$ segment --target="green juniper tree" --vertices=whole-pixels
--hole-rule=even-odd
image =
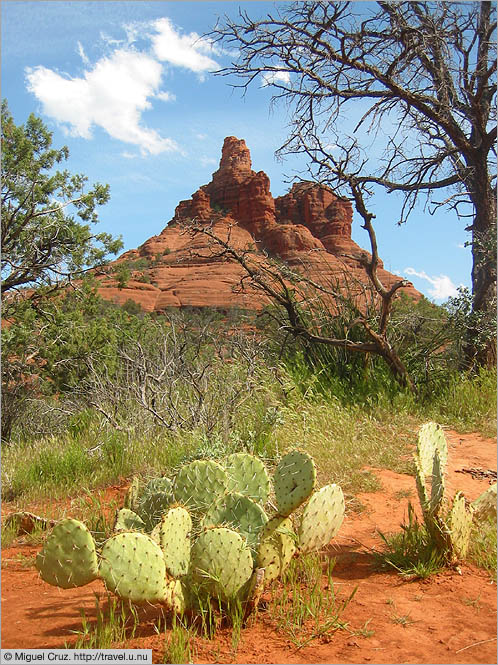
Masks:
[[[2,235],[1,286],[4,297],[4,316],[8,315],[16,300],[15,293],[36,297],[65,285],[88,270],[102,264],[109,253],[115,254],[122,246],[121,238],[116,239],[106,232],[94,233],[91,226],[98,222],[97,207],[109,201],[109,185],[96,184],[90,189],[86,189],[87,177],[64,170],[56,170],[57,165],[67,160],[69,155],[67,147],[52,148],[52,134],[40,119],[32,113],[24,125],[16,126],[5,99],[2,103],[2,118],[1,141],[2,163],[1,226]]]
[[[113,340],[111,326],[102,326],[102,316],[92,324],[90,308],[92,301],[97,308],[95,286],[85,287],[83,278],[88,271],[103,264],[109,252],[115,254],[122,246],[122,242],[107,233],[94,233],[91,226],[98,222],[97,207],[109,201],[109,187],[99,183],[88,189],[86,176],[56,168],[69,157],[68,147],[52,148],[52,134],[38,117],[31,114],[24,125],[16,126],[5,99],[2,104],[1,148],[2,158],[1,229],[2,233],[1,286],[3,297],[2,316],[6,323],[2,330],[2,441],[9,440],[15,421],[21,418],[29,401],[47,392],[55,392],[74,382],[82,369],[81,359],[92,345]],[[78,302],[72,303],[77,294],[68,291],[68,286],[73,285],[78,284]]]

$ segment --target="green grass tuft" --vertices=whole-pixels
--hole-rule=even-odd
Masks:
[[[431,536],[424,525],[419,523],[414,513],[411,503],[408,503],[408,523],[403,525],[401,532],[388,535],[378,533],[384,544],[384,550],[374,553],[375,564],[380,570],[395,571],[404,577],[415,579],[419,578],[424,579],[442,570],[446,564],[445,557],[437,549]]]
[[[175,613],[172,619],[172,626],[168,634],[165,629],[164,636],[165,638],[162,662],[166,664],[181,664],[192,663],[194,659],[195,649],[195,641],[196,631],[192,627],[188,627]]]
[[[486,519],[474,523],[471,538],[468,557],[474,564],[488,571],[494,581],[497,582],[497,526],[496,517],[491,516]]]
[[[336,596],[332,576],[335,560],[325,559],[318,553],[311,553],[292,560],[282,578],[282,588],[274,587],[268,607],[268,616],[275,621],[278,631],[284,631],[297,649],[301,649],[314,639],[327,633],[331,634],[341,629],[346,629],[348,624],[340,618],[356,591],[356,587],[348,597],[340,598]],[[324,571],[326,575],[325,584],[323,576]]]
[[[95,594],[96,622],[89,622],[83,610],[80,611],[82,622],[82,629],[78,631],[70,631],[76,634],[78,640],[73,644],[66,643],[66,648],[83,649],[93,649],[126,648],[127,643],[134,638],[139,619],[136,609],[130,604],[126,604],[109,594],[107,596],[107,606],[103,607],[99,596]]]

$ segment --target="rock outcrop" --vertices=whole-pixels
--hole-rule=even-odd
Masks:
[[[245,272],[237,263],[219,254],[202,233],[193,239],[185,232],[184,223],[192,218],[201,224],[211,224],[216,234],[229,240],[233,247],[251,251],[254,259],[263,261],[267,255],[281,259],[321,284],[362,291],[368,280],[361,259],[368,254],[351,239],[353,212],[350,200],[336,196],[329,187],[310,182],[295,183],[288,194],[274,199],[270,191],[270,180],[263,171],[253,172],[250,153],[244,141],[228,136],[224,142],[220,164],[210,183],[202,186],[187,200],[179,202],[172,219],[160,234],[149,239],[137,249],[126,252],[115,263],[129,262],[134,270],[125,288],[119,288],[110,277],[102,279],[99,290],[103,297],[121,303],[131,298],[148,311],[161,311],[169,307],[203,307],[258,309],[267,302],[259,292],[249,288],[237,288]],[[380,267],[379,275],[386,287],[401,279]],[[403,290],[417,300],[421,295],[410,285]]]

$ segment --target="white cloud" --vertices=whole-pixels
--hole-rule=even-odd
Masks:
[[[25,72],[27,89],[41,102],[44,113],[59,123],[66,134],[91,139],[94,127],[100,127],[113,138],[139,147],[142,155],[176,151],[182,152],[175,140],[161,136],[155,129],[145,126],[142,120],[142,112],[152,109],[152,101],[173,102],[177,99],[174,93],[161,89],[161,82],[166,64],[194,71],[202,81],[204,73],[220,68],[213,56],[223,52],[214,42],[195,33],[184,33],[166,17],[154,21],[129,23],[122,26],[125,34],[124,39],[116,39],[103,32],[99,33],[105,54],[96,63],[90,63],[81,42],[77,41],[76,48],[85,70],[82,76],[72,76],[41,65],[27,68]]]
[[[103,41],[106,46],[115,48],[123,45],[123,40],[121,40],[115,39],[109,36],[106,32],[102,31],[100,31],[100,39]]]
[[[196,73],[201,74],[208,71],[212,71],[219,68],[219,64],[205,53],[212,55],[220,52],[211,40],[201,37],[195,32],[183,34],[176,30],[169,18],[165,17],[155,20],[152,25],[156,32],[151,37],[153,51],[158,60],[170,63],[175,66],[186,68]]]
[[[156,98],[166,102],[176,101],[176,95],[167,91],[162,91],[164,92],[160,92],[155,95]]]
[[[427,281],[433,286],[427,290],[429,295],[436,300],[445,300],[451,297],[458,295],[458,290],[449,277],[445,275],[435,276],[431,277],[424,271],[419,272],[412,268],[410,266],[404,270],[405,275],[414,276]]]
[[[207,134],[199,133],[198,133],[194,136],[199,140],[204,140],[209,137],[208,136]]]
[[[214,158],[203,156],[201,156],[199,160],[202,166],[216,165],[218,164],[218,160]]]
[[[280,82],[288,84],[290,81],[290,73],[286,71],[274,71],[265,73],[261,75],[262,82],[262,86],[265,87],[271,85],[271,84]]]
[[[85,53],[85,52],[82,45],[80,41],[78,41],[77,44],[77,51],[82,60],[85,66],[89,64],[89,60]]]
[[[163,137],[155,130],[140,125],[142,111],[152,108],[149,98],[166,93],[158,93],[162,75],[162,65],[152,57],[132,50],[118,49],[108,57],[102,58],[80,78],[64,76],[57,72],[42,66],[26,69],[27,87],[43,105],[43,112],[61,123],[71,135],[91,139],[93,126],[100,126],[113,138],[139,146],[142,154],[157,154],[167,151],[178,151],[179,147],[173,139]]]

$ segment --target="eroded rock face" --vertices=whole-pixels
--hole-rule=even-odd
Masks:
[[[179,202],[172,220],[160,234],[149,239],[137,249],[127,252],[118,259],[117,263],[127,260],[142,263],[125,288],[119,290],[112,279],[102,280],[99,290],[102,296],[121,303],[130,298],[141,304],[146,311],[161,311],[168,307],[193,306],[258,309],[267,304],[261,294],[247,287],[242,291],[236,288],[244,275],[242,267],[224,257],[217,256],[207,237],[200,235],[193,240],[184,230],[183,223],[191,219],[204,224],[214,224],[213,229],[238,249],[249,249],[257,260],[264,260],[266,253],[284,260],[290,265],[324,284],[356,285],[360,290],[368,280],[360,258],[368,254],[351,239],[353,212],[351,202],[336,195],[328,187],[310,182],[295,183],[286,195],[273,199],[269,178],[263,171],[253,172],[250,153],[244,141],[232,136],[225,139],[219,167],[209,184],[201,186],[190,199]],[[387,287],[400,279],[380,267],[379,275]],[[410,285],[403,290],[417,300],[420,294]]]

